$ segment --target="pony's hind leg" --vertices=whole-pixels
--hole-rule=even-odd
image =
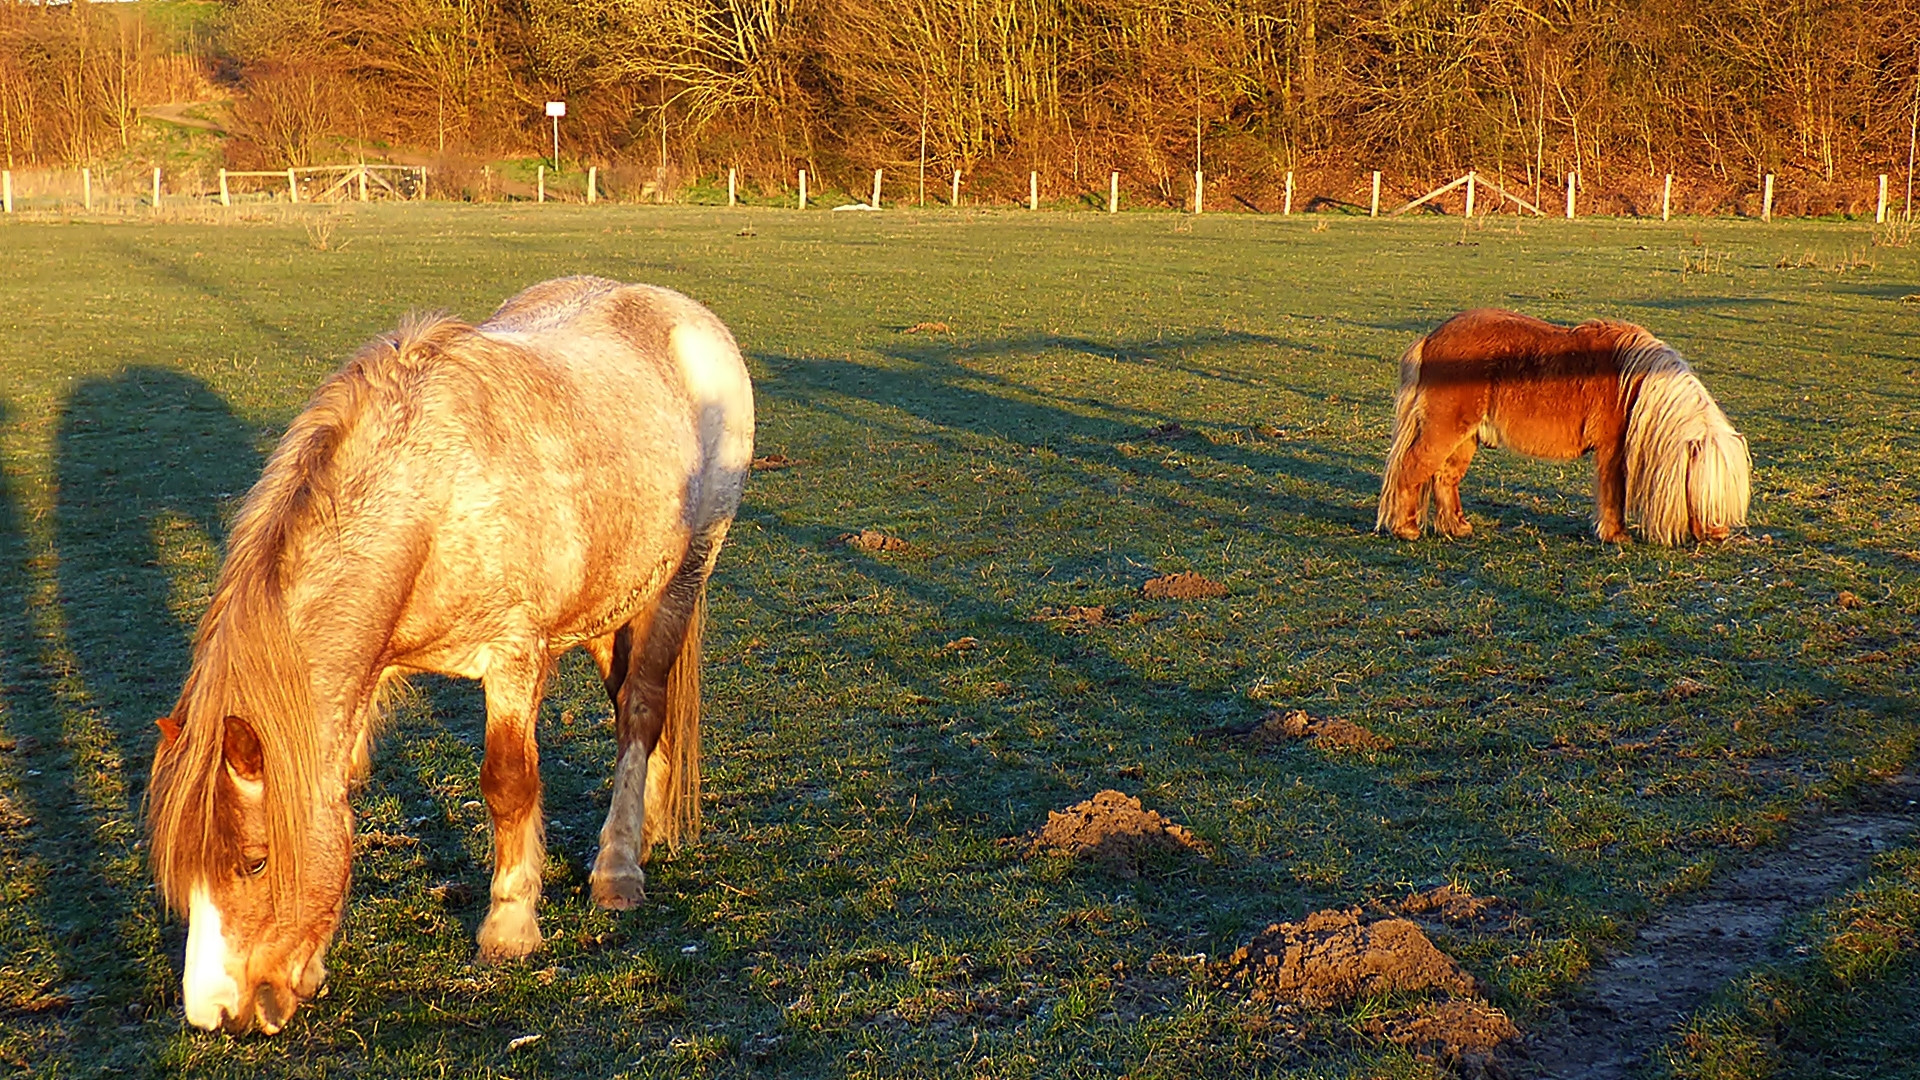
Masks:
[[[545,852],[535,719],[547,671],[545,659],[532,649],[522,657],[492,665],[482,678],[487,705],[486,746],[481,775],[482,792],[492,817],[495,846],[495,867],[490,890],[491,907],[478,932],[479,958],[485,963],[524,957],[542,944],[536,911],[540,895]]]
[[[616,675],[621,679],[614,695],[617,757],[611,800],[591,878],[594,901],[606,909],[629,909],[644,900],[645,875],[641,867],[649,847],[647,812],[658,805],[661,791],[670,778],[662,739],[670,713],[669,681],[700,607],[708,565],[707,559],[688,559],[674,576],[649,620],[636,619],[621,630],[629,647],[622,650],[617,637],[606,675],[610,688]]]
[[[1458,431],[1441,431],[1443,425],[1435,422],[1429,417],[1407,447],[1403,456],[1391,463],[1383,485],[1382,525],[1402,540],[1419,539],[1435,491],[1437,475],[1457,448]],[[1456,492],[1453,502],[1456,509],[1458,504]],[[1471,441],[1472,433],[1470,428],[1466,437]]]
[[[1459,494],[1459,486],[1473,459],[1477,446],[1477,436],[1468,435],[1435,473],[1434,491],[1436,507],[1435,524],[1436,530],[1451,538],[1464,539],[1472,535],[1473,528],[1464,513]]]

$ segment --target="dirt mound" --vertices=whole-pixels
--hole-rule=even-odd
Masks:
[[[774,471],[789,468],[799,463],[797,461],[779,453],[776,453],[753,459],[750,464],[753,471]]]
[[[1203,850],[1204,845],[1185,828],[1167,821],[1157,812],[1145,810],[1138,799],[1109,788],[1063,811],[1050,811],[1047,824],[1035,834],[1028,847],[1029,854],[1064,854],[1099,865],[1103,869],[1124,877],[1137,876],[1140,862],[1156,852],[1176,853]]]
[[[1418,1056],[1439,1058],[1442,1062],[1474,1072],[1496,1072],[1498,1067],[1490,1056],[1502,1046],[1521,1034],[1502,1011],[1480,1000],[1451,999],[1385,1015],[1367,1022],[1361,1029],[1374,1036],[1413,1050]]]
[[[1086,606],[1070,605],[1058,608],[1050,606],[1042,607],[1036,615],[1033,621],[1043,621],[1090,627],[1099,627],[1108,625],[1111,619],[1108,609],[1103,606]]]
[[[908,334],[931,333],[939,333],[946,334],[951,333],[951,328],[947,323],[939,321],[923,321],[906,328],[904,332]]]
[[[1438,950],[1415,923],[1398,917],[1363,923],[1359,909],[1314,912],[1300,922],[1273,924],[1215,966],[1216,982],[1224,989],[1245,992],[1250,1000],[1261,1003],[1325,1008],[1348,1004],[1364,996],[1393,991],[1437,991],[1469,998],[1475,995],[1474,981],[1455,961]]]
[[[1176,422],[1169,421],[1156,426],[1146,433],[1146,437],[1158,441],[1175,441],[1186,437],[1192,433],[1182,425]]]
[[[910,550],[910,546],[905,540],[870,529],[865,529],[857,533],[849,533],[841,536],[840,541],[850,548],[869,554],[881,552],[900,552]]]
[[[1277,710],[1268,713],[1248,737],[1254,741],[1273,744],[1303,739],[1311,740],[1318,748],[1333,750],[1384,750],[1393,747],[1391,741],[1351,721],[1339,718],[1314,718],[1301,709],[1282,714]]]
[[[1180,572],[1151,579],[1144,583],[1142,591],[1145,598],[1183,600],[1220,597],[1227,595],[1226,586],[1193,572]]]
[[[1506,901],[1496,897],[1482,897],[1473,895],[1470,891],[1450,883],[1410,895],[1396,907],[1400,914],[1410,916],[1432,916],[1449,925],[1468,925],[1482,921],[1506,905]]]

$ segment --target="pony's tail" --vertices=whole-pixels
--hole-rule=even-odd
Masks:
[[[1393,522],[1406,518],[1410,509],[1420,529],[1425,530],[1434,490],[1431,478],[1410,494],[1403,491],[1400,482],[1406,459],[1423,426],[1425,417],[1425,395],[1419,384],[1425,337],[1413,343],[1402,355],[1399,364],[1399,383],[1395,400],[1395,427],[1385,466],[1375,525],[1375,531],[1387,530]],[[1408,499],[1414,500],[1414,507],[1406,506]]]
[[[706,587],[704,581],[687,624],[682,644],[667,676],[664,723],[649,769],[649,795],[642,846],[643,861],[656,843],[663,842],[676,854],[682,843],[697,840],[702,823],[700,793],[701,690],[700,673],[706,605]],[[662,771],[659,779],[655,780],[656,770]]]
[[[1695,374],[1674,351],[1643,331],[1624,339],[1618,347],[1624,395],[1633,390],[1625,440],[1627,517],[1635,521],[1644,540],[1673,547],[1694,539],[1721,539],[1747,524],[1751,463],[1745,439],[1735,430]]]

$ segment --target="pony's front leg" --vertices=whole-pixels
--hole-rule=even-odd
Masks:
[[[490,890],[491,908],[478,933],[479,959],[486,963],[521,958],[540,946],[542,939],[535,912],[541,893],[545,853],[535,720],[547,669],[542,659],[528,658],[495,666],[483,676],[487,709],[485,758],[481,772],[482,791],[492,817],[495,846],[495,868]]]
[[[1624,512],[1626,492],[1625,448],[1620,440],[1602,440],[1595,450],[1596,474],[1596,535],[1604,542],[1622,544],[1629,542],[1630,537],[1625,525]]]

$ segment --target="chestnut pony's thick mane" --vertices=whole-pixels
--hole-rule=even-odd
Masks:
[[[318,752],[307,662],[289,624],[283,562],[292,540],[333,497],[331,467],[335,452],[372,403],[404,378],[410,363],[473,331],[467,325],[438,316],[409,320],[393,338],[376,340],[320,388],[277,445],[235,522],[213,597],[196,635],[192,665],[156,755],[148,801],[150,860],[166,904],[184,914],[193,885],[213,875],[235,873],[242,859],[230,820],[216,813],[215,794],[224,766],[223,741],[227,716],[242,717],[258,736],[262,752],[268,876],[283,910],[294,910],[300,887],[313,791],[318,781]]]
[[[1649,332],[1631,324],[1613,324],[1621,332],[1614,351],[1619,364],[1622,405],[1629,421],[1625,440],[1627,513],[1646,538],[1668,546],[1685,542],[1690,532],[1690,496],[1694,514],[1743,526],[1750,465],[1743,448],[1736,453],[1729,444],[1741,442],[1730,422],[1683,358]],[[1690,453],[1702,455],[1698,472],[1688,470]]]

